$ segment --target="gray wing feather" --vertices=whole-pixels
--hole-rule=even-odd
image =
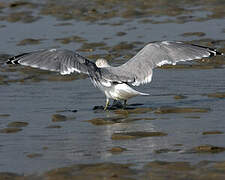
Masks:
[[[218,55],[223,55],[214,49],[196,45],[187,44],[180,42],[173,42],[164,41],[160,42],[149,43],[132,58],[129,61],[122,65],[117,67],[110,67],[102,69],[102,76],[106,79],[115,81],[119,81],[132,82],[132,85],[136,86],[147,83],[151,82],[152,77],[153,69],[158,66],[162,66],[164,64],[171,64],[175,65],[178,61],[187,61],[196,59],[200,59],[204,57],[208,57]]]
[[[6,63],[11,64],[19,64],[32,67],[53,71],[60,72],[60,74],[69,74],[75,72],[88,74],[94,76],[99,75],[99,70],[95,64],[84,57],[75,52],[67,50],[61,50],[52,49],[48,50],[42,50],[29,53],[26,53],[15,56],[10,58]]]

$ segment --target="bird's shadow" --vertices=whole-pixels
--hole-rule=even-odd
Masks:
[[[108,107],[107,110],[113,110],[122,109],[129,110],[137,108],[135,107],[137,106],[141,106],[144,104],[138,103],[126,105],[126,107],[124,107],[124,105],[119,101],[114,101],[113,104]],[[99,112],[104,111],[104,106],[95,106],[94,105],[93,110]]]
[[[139,108],[145,106],[149,108],[156,109],[160,108],[177,107],[182,107],[186,106],[191,107],[201,106],[201,104],[212,103],[217,102],[215,101],[225,100],[223,99],[215,98],[201,99],[202,98],[193,100],[192,99],[188,100],[187,99],[178,101],[176,102],[170,102],[164,103],[166,102],[161,103],[155,102],[151,102],[151,106],[150,103],[145,104],[139,103],[129,104],[124,107],[122,103],[119,101],[115,101],[112,105],[107,108],[108,111],[113,110],[111,111],[123,109],[126,110],[131,110]],[[96,112],[104,112],[104,106],[94,106],[93,109]]]

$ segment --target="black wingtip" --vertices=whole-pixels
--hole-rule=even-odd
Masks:
[[[210,55],[209,57],[220,55],[219,56],[225,55],[223,53],[219,52],[218,51],[214,49],[213,51],[209,51]]]
[[[19,64],[19,62],[20,58],[24,56],[25,55],[30,54],[28,53],[22,53],[24,54],[20,54],[16,56],[10,57],[6,62],[6,64]]]
[[[9,60],[8,60],[4,63],[8,64],[12,64],[13,63]]]
[[[6,64],[19,64],[17,59],[16,59],[13,57],[9,59],[6,61]]]
[[[194,46],[206,49],[210,54],[209,57],[215,56],[220,55],[218,56],[223,56],[224,54],[223,53],[218,51],[215,49],[203,46],[194,44],[191,44]]]

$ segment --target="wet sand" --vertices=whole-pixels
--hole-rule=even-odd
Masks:
[[[201,161],[196,164],[191,164],[188,162],[183,161],[175,162],[155,161],[146,164],[143,168],[139,169],[133,168],[133,164],[104,163],[90,164],[79,164],[51,170],[46,172],[41,175],[31,175],[27,176],[21,175],[14,173],[8,173],[4,172],[0,173],[0,178],[3,179],[28,180],[30,179],[39,180],[45,179],[52,180],[82,180],[86,179],[99,180],[107,179],[112,180],[131,180],[138,179],[142,180],[153,179],[159,180],[164,179],[172,180],[191,179],[195,180],[212,179],[221,180],[225,178],[224,170],[225,170],[225,161],[218,162],[206,161]]]
[[[2,0],[0,4],[0,94],[0,179],[61,179],[155,179],[225,179],[224,167],[225,155],[224,132],[225,82],[224,57],[205,58],[201,60],[179,64],[175,66],[166,65],[154,70],[153,82],[137,89],[151,94],[148,98],[138,97],[129,100],[127,108],[113,107],[107,112],[102,111],[102,106],[105,102],[104,96],[99,90],[95,89],[86,75],[75,74],[66,76],[61,76],[56,73],[25,67],[4,64],[5,59],[14,54],[45,48],[61,48],[76,50],[83,55],[93,60],[100,57],[108,59],[112,65],[119,65],[125,62],[134,55],[148,42],[159,40],[178,40],[216,48],[225,53],[224,3],[219,0],[211,1],[206,0],[194,1],[180,1],[175,4],[170,1],[109,1],[94,0],[90,2],[73,0],[67,1],[10,1]]]

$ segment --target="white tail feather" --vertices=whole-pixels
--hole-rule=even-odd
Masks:
[[[147,96],[150,94],[146,93],[139,92],[140,95]]]
[[[150,94],[139,92],[132,88],[128,85],[124,83],[121,84],[119,84],[115,85],[113,89],[112,89],[108,92],[107,93],[108,97],[114,99],[128,99],[132,97],[140,95],[144,95],[145,96]]]

